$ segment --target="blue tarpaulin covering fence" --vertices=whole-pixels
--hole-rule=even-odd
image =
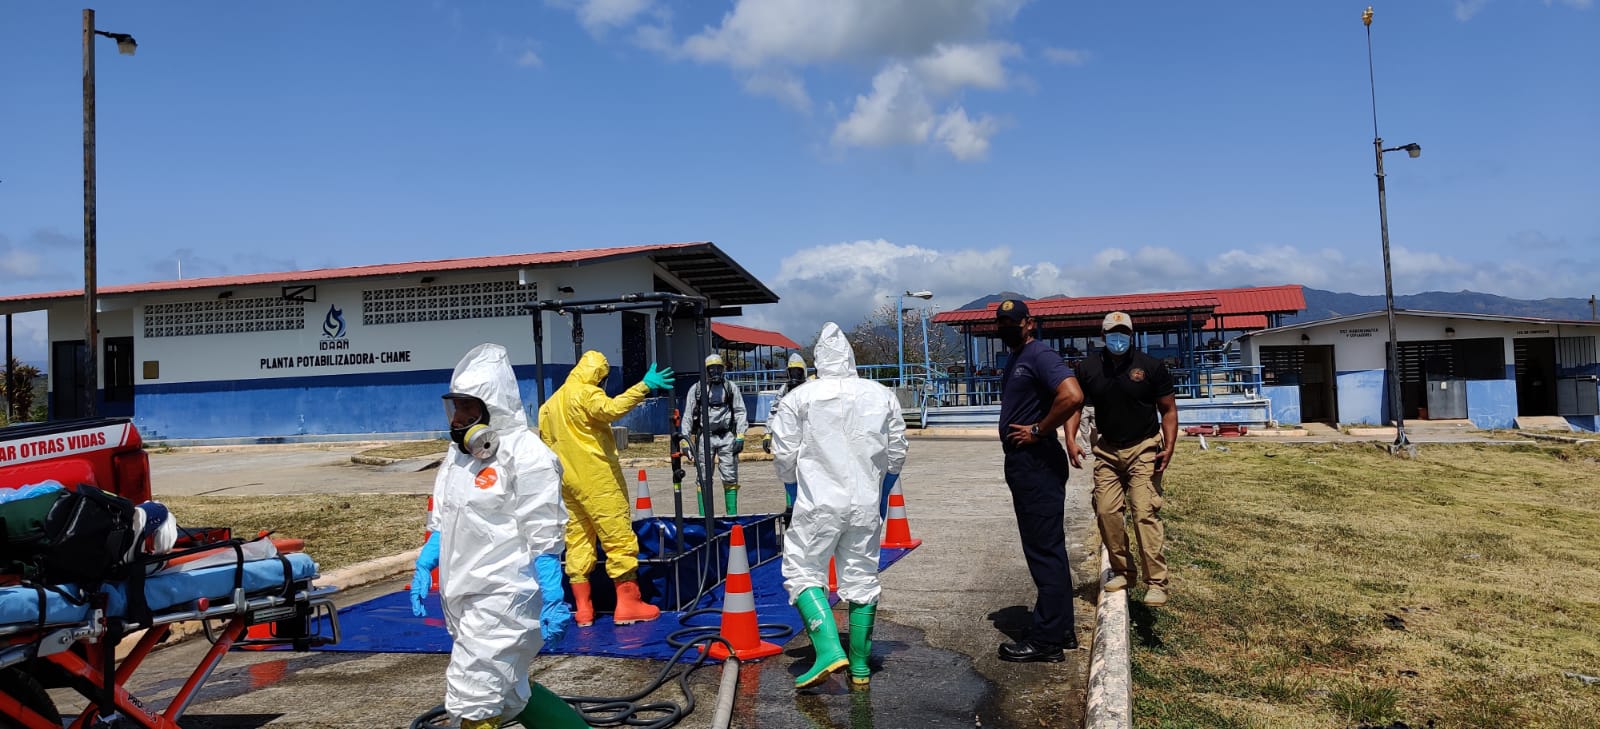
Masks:
[[[437,593],[427,598],[428,618],[413,617],[408,593],[403,590],[340,609],[341,642],[316,649],[334,652],[449,653],[452,643],[445,626]],[[543,648],[543,654],[580,655],[667,660],[677,650],[667,642],[667,636],[687,626],[717,626],[717,613],[699,615],[686,624],[682,617],[692,610],[664,610],[660,620],[618,627],[603,613],[592,627],[572,627],[562,639]],[[773,519],[769,516],[718,518],[716,527],[721,536],[736,522],[746,526],[747,549],[752,564],[751,575],[759,622],[788,627],[790,637],[802,631],[800,616],[787,601],[778,555],[782,547],[775,530],[759,528]],[[649,563],[660,556],[656,546],[664,542],[670,551],[675,541],[669,518],[635,523],[635,530],[641,537],[640,586],[650,601],[661,604],[670,598],[674,581],[686,592],[681,607],[720,609],[723,595],[720,572],[703,588],[705,577],[680,569],[674,577],[668,560]],[[695,530],[685,527],[686,551],[705,543],[702,521]],[[880,571],[905,557],[912,550],[882,549]],[[713,555],[717,572],[726,564],[726,540],[719,551],[699,550],[702,555]],[[603,568],[596,568],[596,609],[610,609],[599,597]],[[788,638],[767,638],[780,645]]]

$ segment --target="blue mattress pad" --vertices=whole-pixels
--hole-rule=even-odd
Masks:
[[[238,565],[222,565],[190,571],[162,573],[145,578],[145,595],[150,610],[157,614],[174,609],[190,609],[198,599],[223,600],[232,597]],[[0,626],[23,624],[39,624],[39,590],[26,586],[0,587]],[[286,586],[284,562],[276,557],[243,563],[241,585],[248,595],[254,596],[283,590]],[[91,608],[86,604],[80,604],[53,590],[45,590],[46,624],[79,623],[88,617]],[[311,557],[302,553],[283,555],[289,566],[290,582],[305,580],[317,575],[317,565]],[[113,583],[104,586],[108,596],[107,611],[111,616],[122,617],[127,609],[127,584]],[[66,592],[76,594],[72,586],[63,586]]]

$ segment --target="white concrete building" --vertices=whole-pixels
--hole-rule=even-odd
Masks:
[[[440,399],[456,361],[470,348],[485,341],[503,344],[513,357],[531,423],[536,405],[531,314],[521,304],[541,299],[597,299],[638,292],[668,292],[705,297],[727,317],[742,305],[776,303],[776,295],[711,242],[525,254],[167,281],[99,288],[98,322],[101,346],[96,384],[98,414],[132,416],[147,440],[235,439],[264,440],[435,433],[443,430]],[[699,370],[693,320],[673,321],[673,335],[653,312],[584,316],[584,348],[603,352],[614,368],[608,386],[613,392],[638,381],[652,361],[672,362],[691,373]],[[73,417],[83,411],[84,341],[82,290],[0,297],[0,314],[48,311],[51,418]],[[575,361],[569,318],[545,312],[546,393],[560,386]],[[670,407],[663,399],[633,413],[625,424],[642,432],[667,432]]]
[[[1469,419],[1479,428],[1512,428],[1519,417],[1562,416],[1573,428],[1595,431],[1600,407],[1596,345],[1600,322],[1555,320],[1479,314],[1396,310],[1402,414],[1407,419]],[[1386,424],[1392,422],[1386,386],[1388,327],[1384,312],[1380,311],[1261,330],[1240,338],[1244,363],[1263,367],[1264,393],[1271,399],[1275,419],[1282,423],[1308,422]]]

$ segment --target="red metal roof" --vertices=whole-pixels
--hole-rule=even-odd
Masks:
[[[1216,297],[1221,303],[1215,313],[1229,318],[1228,324],[1232,327],[1231,315],[1242,314],[1296,313],[1307,309],[1302,287],[1298,284],[1277,286],[1208,290],[1185,292],[1196,295],[1207,295]]]
[[[576,263],[590,263],[613,258],[622,258],[651,253],[669,252],[700,247],[715,249],[711,243],[691,242],[532,253],[294,271],[196,278],[97,287],[100,296],[275,284],[295,284],[319,281],[387,276],[412,275],[421,273],[490,268],[534,267]],[[38,302],[83,297],[82,288],[44,293],[0,296],[0,303]]]
[[[765,330],[722,322],[713,322],[711,326],[714,335],[726,341],[759,346],[769,346],[790,349],[801,349],[800,345],[779,332]]]
[[[1048,321],[1054,327],[1069,325],[1098,325],[1093,320],[1112,311],[1123,311],[1132,315],[1136,323],[1168,323],[1171,318],[1155,313],[1189,310],[1210,322],[1212,315],[1221,316],[1229,328],[1266,328],[1266,313],[1296,313],[1305,309],[1303,290],[1297,285],[1268,287],[1149,293],[1086,297],[1066,297],[1028,301],[1031,315]],[[931,321],[941,324],[968,326],[993,320],[998,305],[993,303],[983,308],[938,313]],[[1148,312],[1150,316],[1139,316],[1139,312]]]

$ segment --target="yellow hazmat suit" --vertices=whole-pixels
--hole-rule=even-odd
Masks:
[[[644,401],[651,389],[641,381],[615,398],[608,397],[599,385],[610,372],[605,355],[595,351],[586,351],[563,384],[539,410],[540,438],[556,452],[563,468],[563,498],[570,514],[566,532],[566,573],[571,583],[586,583],[597,559],[594,543],[598,537],[607,555],[607,572],[613,581],[632,581],[637,566],[638,544],[632,526],[627,489],[610,425]]]

